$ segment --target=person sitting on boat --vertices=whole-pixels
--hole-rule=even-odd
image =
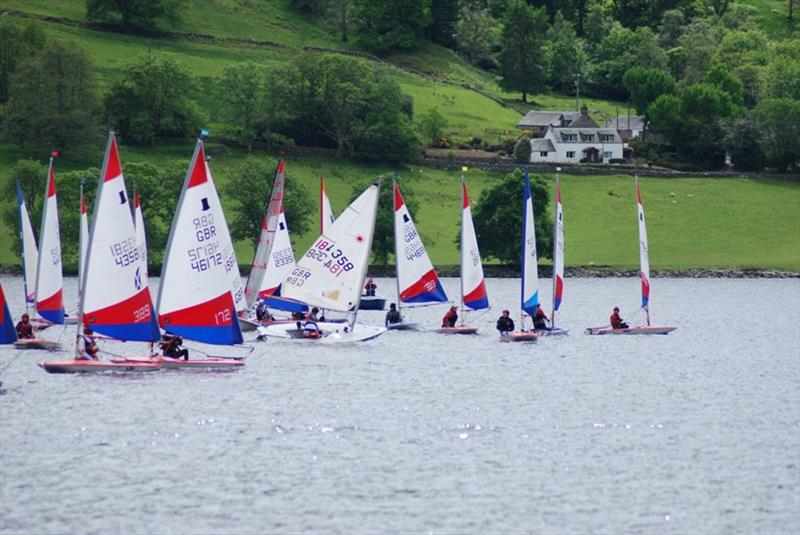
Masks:
[[[449,327],[455,327],[458,318],[457,307],[452,305],[445,315],[442,320],[442,327],[446,328]]]
[[[180,347],[183,343],[182,337],[166,333],[163,337],[160,347],[165,357],[177,359],[183,358],[184,360],[188,360],[189,351],[185,348]]]
[[[23,313],[21,317],[21,321],[17,323],[16,327],[17,337],[20,339],[31,339],[35,338],[33,329],[28,313]]]
[[[369,278],[366,283],[364,288],[365,290],[365,296],[375,296],[377,288],[377,286],[374,282],[372,278]]]
[[[539,330],[547,330],[548,328],[547,324],[551,320],[549,320],[541,306],[538,303],[533,318],[534,329]]]
[[[97,354],[99,351],[93,331],[88,325],[83,330],[80,341],[83,347],[81,353],[77,355],[76,360],[99,360]]]
[[[610,322],[613,329],[625,329],[629,328],[628,324],[623,321],[619,313],[619,307],[614,307],[612,315],[610,317]]]
[[[385,316],[385,326],[388,326],[392,324],[402,323],[402,317],[400,313],[397,309],[395,303],[391,303],[387,312]]]
[[[321,337],[321,333],[316,321],[306,321],[303,327],[303,336],[306,338],[317,339]]]
[[[272,321],[273,319],[272,315],[269,312],[263,300],[257,300],[256,315],[258,322],[264,321]]]
[[[319,318],[318,319],[319,310],[317,307],[313,307],[310,312],[306,315],[305,319],[308,321],[316,322]]]
[[[510,318],[510,314],[509,310],[503,310],[502,315],[497,321],[496,325],[496,329],[499,331],[501,335],[504,335],[514,331],[515,327],[514,320]]]

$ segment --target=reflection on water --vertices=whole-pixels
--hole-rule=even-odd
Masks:
[[[390,332],[367,344],[335,347],[276,341],[256,344],[245,368],[234,373],[166,372],[127,377],[46,375],[34,363],[54,355],[0,349],[0,366],[6,394],[0,397],[0,533],[246,533],[315,531],[353,533],[393,531],[464,533],[542,532],[659,533],[797,533],[800,523],[800,282],[796,280],[654,280],[652,298],[654,323],[679,325],[677,332],[663,337],[590,337],[582,334],[584,327],[605,324],[615,304],[630,323],[637,323],[638,281],[634,279],[568,279],[559,321],[572,335],[531,344],[499,344],[493,326],[501,308],[517,309],[519,284],[512,280],[488,280],[491,313],[471,315],[468,321],[480,327],[479,336],[450,337],[429,333]],[[435,328],[447,306],[403,310],[409,319]],[[21,312],[22,292],[19,278],[2,277],[14,316]],[[74,332],[55,327],[44,334],[70,345]],[[140,348],[109,342],[102,347],[109,352],[135,354]],[[366,323],[382,324],[383,313],[365,311],[358,316]],[[393,295],[394,280],[378,279],[378,292]],[[74,300],[75,280],[68,278],[65,301]],[[457,296],[458,280],[444,281],[450,297]]]

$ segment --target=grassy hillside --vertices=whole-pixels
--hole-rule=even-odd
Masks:
[[[744,268],[749,267],[800,270],[800,184],[793,182],[728,178],[685,178],[677,179],[643,178],[641,186],[647,212],[652,266],[656,269],[709,268]],[[335,212],[341,211],[349,200],[353,186],[363,184],[379,176],[389,177],[394,170],[400,172],[400,182],[413,186],[419,207],[414,216],[434,263],[438,265],[458,264],[458,253],[454,240],[458,231],[459,211],[458,173],[416,167],[398,169],[384,164],[368,165],[316,157],[290,157],[287,161],[287,178],[300,183],[316,200],[319,174],[325,175]],[[618,267],[632,267],[638,264],[637,232],[632,178],[627,176],[567,176],[561,176],[565,216],[566,260],[568,265],[606,265]],[[187,166],[192,147],[188,145],[151,149],[121,146],[122,162],[148,161],[157,165],[180,159]],[[224,184],[246,157],[242,151],[228,150],[212,159],[212,170],[218,184]],[[466,174],[472,198],[477,200],[481,192],[500,176],[471,168]],[[20,259],[11,246],[11,229],[3,228],[0,234],[0,266],[18,265]],[[296,253],[300,255],[317,235],[312,232],[293,237]],[[245,264],[251,260],[252,250],[246,242],[236,245],[240,263]],[[15,154],[6,146],[0,146],[0,169],[7,169]],[[101,156],[99,147],[96,161],[86,165],[99,165]],[[230,214],[231,201],[223,199]],[[550,212],[541,217],[552,217]]]

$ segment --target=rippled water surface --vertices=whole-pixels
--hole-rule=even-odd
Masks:
[[[615,303],[627,319],[637,323],[638,280],[570,279],[559,320],[572,334],[525,345],[499,344],[493,326],[501,308],[516,308],[518,283],[511,280],[488,280],[493,312],[469,318],[481,328],[478,337],[449,337],[432,333],[390,332],[366,344],[327,347],[295,342],[254,343],[245,368],[232,373],[162,372],[140,376],[48,376],[35,362],[66,355],[0,349],[0,372],[6,393],[0,397],[0,531],[4,533],[244,533],[313,531],[335,533],[396,532],[469,533],[797,533],[800,528],[800,280],[655,280],[653,290],[654,323],[679,325],[677,332],[659,337],[591,337],[583,334],[584,327],[605,324]],[[15,318],[22,310],[21,279],[5,276],[2,281]],[[408,318],[436,327],[445,306],[409,311]],[[44,331],[69,345],[75,328]],[[106,342],[107,352],[134,354],[136,347]],[[382,323],[382,312],[359,314],[365,323]],[[378,280],[379,292],[393,294],[394,280]],[[457,296],[458,280],[444,281],[449,295]],[[66,297],[74,300],[75,280],[67,280]]]

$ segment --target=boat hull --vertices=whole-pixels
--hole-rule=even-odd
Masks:
[[[146,357],[116,358],[111,360],[114,363],[157,363],[161,368],[170,369],[234,369],[244,366],[244,360],[241,358],[219,358],[211,357],[204,359],[187,359],[189,360],[167,358],[160,356],[152,358]]]
[[[536,329],[535,331],[537,335],[542,336],[557,336],[566,335],[570,332],[567,329],[555,328],[553,329]]]
[[[418,323],[410,323],[403,322],[397,323],[387,325],[386,328],[388,330],[403,331],[420,330],[420,327]]]
[[[386,303],[387,299],[382,297],[376,296],[362,296],[359,305],[359,310],[384,310]]]
[[[148,372],[157,371],[161,368],[159,364],[154,362],[124,362],[122,363],[87,360],[68,360],[66,361],[52,361],[39,363],[39,366],[49,373],[56,374],[81,373],[103,373],[114,372],[118,373],[141,372]]]
[[[46,329],[55,324],[49,321],[42,318],[34,318],[29,321],[31,325],[35,331],[41,331]]]
[[[237,317],[238,320],[240,331],[245,332],[249,332],[254,331],[258,328],[259,324],[257,321],[255,321],[241,317]]]
[[[259,327],[258,331],[260,336],[269,339],[292,339],[317,342],[331,343],[365,341],[373,339],[385,332],[387,328],[356,323],[351,331],[347,323],[335,322],[315,322],[321,333],[319,338],[310,338],[301,333],[302,329],[297,329],[297,321],[294,324],[275,324]]]
[[[478,328],[469,326],[457,326],[453,327],[443,327],[435,330],[435,333],[452,335],[453,334],[468,335],[477,334]]]
[[[535,342],[538,337],[537,333],[531,332],[510,332],[512,333],[503,334],[499,337],[501,342]]]
[[[665,335],[677,329],[677,327],[671,326],[641,326],[639,327],[635,327],[620,329],[613,329],[609,327],[591,327],[586,329],[585,333],[589,335]]]
[[[61,345],[57,342],[49,340],[37,338],[32,339],[21,339],[14,342],[14,348],[22,350],[45,350],[52,351],[61,349]]]

